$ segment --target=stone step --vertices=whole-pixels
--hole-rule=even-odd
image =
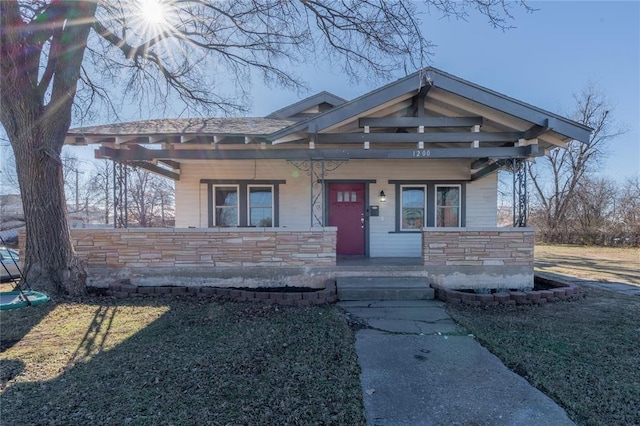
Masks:
[[[338,299],[342,301],[357,300],[430,300],[434,299],[434,290],[429,287],[428,277],[408,277],[386,276],[384,277],[337,277],[336,282]]]

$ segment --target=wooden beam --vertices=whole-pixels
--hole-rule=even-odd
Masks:
[[[471,177],[471,181],[474,181],[486,176],[492,173],[500,168],[500,164],[496,163],[487,166],[477,172],[472,174]]]
[[[365,150],[361,148],[335,149],[275,149],[227,149],[211,150],[207,149],[187,150],[153,150],[139,151],[102,147],[96,151],[96,157],[128,162],[137,161],[166,160],[242,160],[265,159],[305,160],[314,159],[444,159],[467,158],[471,159],[484,158],[526,158],[539,155],[537,144],[521,147],[440,148],[420,149],[373,149]]]
[[[523,137],[523,132],[481,132],[477,133],[467,132],[440,132],[436,133],[338,133],[318,134],[318,143],[329,143],[333,144],[350,143],[361,143],[367,141],[373,143],[416,143],[420,141],[427,143],[467,143],[476,140],[483,142],[516,142]]]
[[[539,137],[548,132],[553,131],[556,120],[553,118],[547,118],[544,125],[540,126],[539,125],[535,125],[526,131],[524,133],[523,139],[534,139]]]
[[[451,127],[470,127],[483,124],[483,117],[365,117],[359,119],[359,127],[362,128],[366,126],[381,128],[387,127],[394,128],[408,128],[423,126],[430,128]]]
[[[176,181],[180,180],[180,175],[177,173],[168,170],[148,162],[140,161],[135,161],[128,164],[134,167],[139,167],[149,171],[153,173],[161,175]]]

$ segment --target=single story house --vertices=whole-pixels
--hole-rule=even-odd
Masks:
[[[278,110],[264,117],[163,119],[71,129],[65,143],[72,145],[97,144],[96,157],[113,160],[116,173],[116,211],[124,215],[121,182],[126,181],[125,165],[144,168],[175,180],[176,216],[174,229],[73,230],[76,248],[92,268],[115,267],[141,280],[145,273],[197,270],[220,276],[233,270],[249,275],[269,270],[272,277],[291,269],[307,275],[334,270],[345,259],[360,257],[379,265],[392,258],[414,258],[428,274],[439,277],[440,284],[450,288],[530,288],[533,284],[533,230],[526,227],[526,190],[522,165],[526,162],[572,140],[588,141],[591,129],[579,123],[493,91],[434,68],[429,67],[348,101],[325,91]],[[514,228],[497,228],[497,170],[509,168],[518,175]]]

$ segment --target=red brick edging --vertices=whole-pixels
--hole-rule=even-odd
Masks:
[[[137,286],[126,283],[115,283],[106,288],[105,295],[118,298],[153,296],[163,296],[190,295],[202,298],[211,297],[221,297],[239,302],[255,302],[267,304],[274,304],[292,306],[305,306],[332,303],[337,302],[337,294],[335,281],[326,281],[325,288],[314,291],[298,292],[282,292],[246,289],[237,289],[202,286]]]
[[[485,294],[465,292],[461,291],[446,289],[437,285],[431,284],[435,291],[435,297],[439,300],[454,304],[464,304],[474,306],[486,306],[533,305],[531,304],[539,305],[551,302],[556,302],[562,300],[574,300],[584,295],[582,287],[574,284],[562,284],[558,287],[547,290],[519,291],[512,291],[501,293]]]

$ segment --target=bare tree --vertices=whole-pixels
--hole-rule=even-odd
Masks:
[[[365,1],[361,0],[326,1],[320,0],[140,0],[118,1],[96,0],[1,0],[0,9],[0,119],[14,150],[27,227],[25,275],[33,286],[54,292],[84,294],[86,274],[71,245],[64,192],[63,171],[60,153],[75,110],[76,119],[83,119],[101,106],[117,112],[113,99],[135,100],[161,106],[170,95],[178,98],[189,110],[234,112],[242,108],[242,93],[250,73],[255,70],[268,82],[274,82],[290,88],[304,88],[304,82],[292,70],[300,59],[333,60],[351,77],[388,77],[400,67],[415,69],[423,65],[432,48],[420,30],[418,4],[412,0]],[[431,11],[446,16],[464,17],[471,7],[487,16],[492,25],[505,28],[511,18],[507,3],[502,0],[425,0]],[[231,80],[239,90],[226,96],[215,85],[215,77],[222,74]],[[122,88],[125,96],[114,96]]]
[[[638,175],[626,179],[622,186],[615,211],[616,215],[617,233],[616,237],[618,243],[637,246],[640,245],[640,177]]]
[[[112,163],[106,160],[98,160],[93,163],[92,172],[92,176],[87,185],[88,192],[93,194],[93,206],[102,211],[104,219],[104,224],[109,224],[113,205],[112,190],[113,192],[113,167]]]
[[[164,226],[172,215],[173,210],[174,188],[168,181],[168,179],[160,177],[140,168],[133,168],[129,175],[128,191],[129,195],[129,214],[133,222],[142,227]]]
[[[614,213],[617,195],[616,182],[606,177],[593,178],[586,175],[578,185],[574,201],[568,210],[568,221],[571,226],[572,240],[568,242],[592,245],[604,245],[614,223]]]
[[[547,242],[560,242],[568,236],[568,210],[575,200],[581,180],[596,170],[606,155],[607,143],[624,132],[616,124],[611,113],[612,109],[601,92],[594,85],[589,85],[579,95],[575,95],[576,107],[573,119],[594,129],[588,144],[572,140],[565,148],[554,148],[534,164],[528,163],[528,172],[532,185],[535,204],[531,216],[540,231],[541,238]]]

